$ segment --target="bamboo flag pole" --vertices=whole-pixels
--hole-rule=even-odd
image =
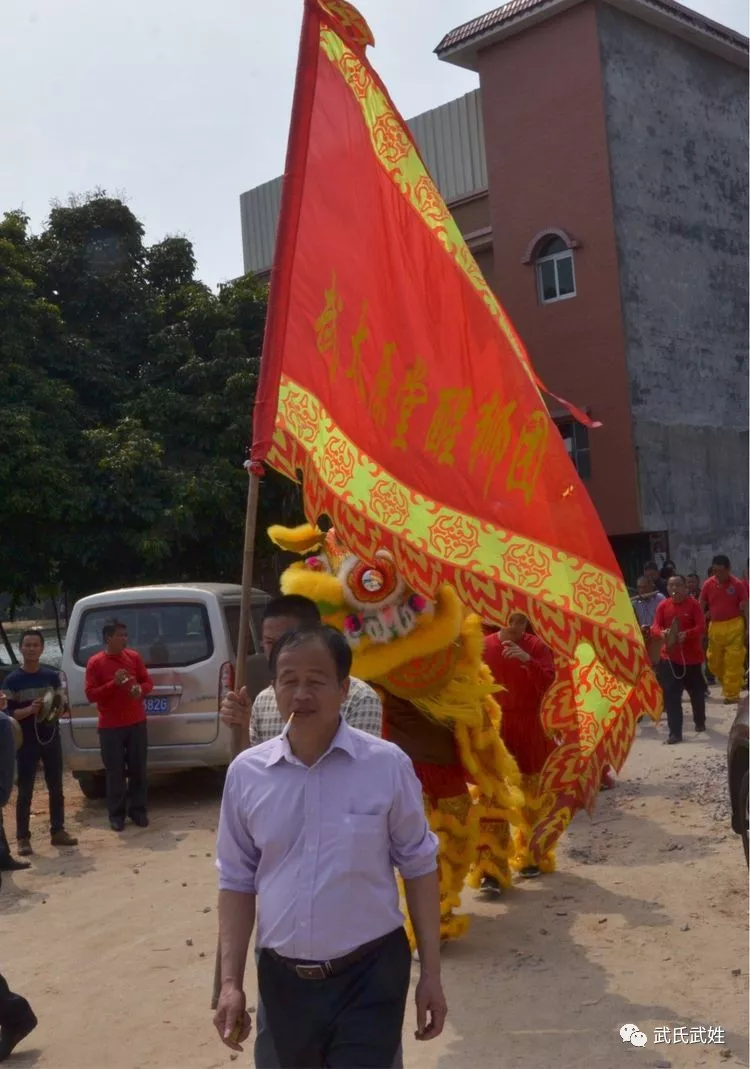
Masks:
[[[249,647],[254,555],[260,480],[259,475],[250,468],[247,500],[243,554],[242,583],[237,659],[235,674],[235,690],[239,691],[245,684],[246,668]],[[243,736],[242,729],[234,728],[233,733],[233,757],[247,747],[247,738]]]
[[[249,477],[245,523],[242,572],[240,614],[235,677],[235,688],[238,693],[245,684],[246,666],[249,646],[254,554],[260,481],[258,474],[249,466]],[[218,940],[217,947],[211,1007],[216,1010],[221,986],[221,946]],[[232,758],[236,757],[248,744],[247,732],[241,727],[232,726]]]

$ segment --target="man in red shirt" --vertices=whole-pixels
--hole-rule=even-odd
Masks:
[[[551,650],[528,630],[529,622],[524,614],[517,612],[510,616],[507,627],[485,638],[484,659],[497,683],[505,688],[498,696],[501,712],[501,734],[507,748],[515,758],[521,773],[525,799],[522,813],[523,823],[517,831],[515,866],[525,878],[540,876],[540,872],[554,870],[554,854],[551,848],[541,855],[534,843],[534,830],[541,817],[547,814],[541,809],[539,794],[539,775],[548,756],[557,744],[545,734],[540,715],[542,698],[555,679],[555,665]],[[488,889],[495,890],[490,883]]]
[[[669,598],[658,606],[651,634],[665,639],[658,668],[658,677],[664,693],[669,733],[667,744],[673,745],[682,741],[683,725],[682,696],[687,689],[691,704],[696,732],[705,732],[705,683],[702,671],[704,656],[702,641],[705,629],[704,614],[697,600],[688,596],[686,582],[683,576],[672,576],[668,582]]]
[[[725,705],[732,705],[737,703],[744,676],[748,596],[748,591],[744,582],[731,574],[729,557],[720,554],[714,557],[712,563],[713,574],[703,585],[700,596],[702,609],[710,616],[709,631],[708,660],[710,671],[721,682]]]
[[[105,625],[102,632],[105,650],[91,657],[86,668],[85,690],[88,700],[97,705],[99,716],[98,723],[101,753],[106,775],[107,801],[110,825],[117,832],[124,830],[126,814],[139,827],[147,827],[149,823],[146,810],[147,792],[147,757],[148,745],[146,716],[143,699],[154,687],[142,658],[136,651],[127,649],[128,635],[126,625],[116,621]]]

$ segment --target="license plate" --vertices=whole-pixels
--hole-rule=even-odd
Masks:
[[[145,700],[145,712],[150,715],[159,714],[164,714],[169,712],[169,702],[167,697],[147,697]]]

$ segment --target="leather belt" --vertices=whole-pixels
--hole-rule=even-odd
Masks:
[[[393,934],[392,932],[361,945],[342,957],[320,962],[312,962],[284,957],[271,948],[263,948],[269,955],[295,973],[302,980],[321,980],[338,975],[351,965],[364,958],[367,954],[381,946]]]

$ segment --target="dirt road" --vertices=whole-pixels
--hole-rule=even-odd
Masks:
[[[747,1065],[747,873],[739,839],[729,830],[725,781],[725,739],[731,713],[711,701],[708,733],[700,738],[688,730],[682,747],[663,747],[664,730],[644,725],[616,790],[602,796],[593,822],[580,814],[564,840],[557,874],[517,886],[501,904],[484,902],[467,892],[463,903],[475,917],[468,937],[444,952],[444,981],[451,1011],[445,1035],[429,1045],[413,1042],[409,1017],[404,1052],[408,1069],[602,1069]],[[208,1006],[216,940],[216,882],[212,859],[218,804],[217,781],[210,775],[192,775],[159,780],[152,792],[152,827],[117,836],[108,830],[102,803],[82,803],[76,785],[69,784],[69,828],[80,834],[80,848],[64,854],[46,844],[42,790],[36,798],[34,830],[39,851],[33,871],[6,877],[0,897],[0,970],[33,1001],[41,1025],[8,1064],[20,1069],[204,1069],[253,1064],[250,1049],[233,1062],[212,1031]],[[654,1043],[655,1028],[697,1030],[723,1028],[725,1043]],[[638,1025],[649,1041],[640,1049],[621,1041],[618,1029],[627,1022]],[[254,979],[248,983],[249,1003],[255,1003]]]

